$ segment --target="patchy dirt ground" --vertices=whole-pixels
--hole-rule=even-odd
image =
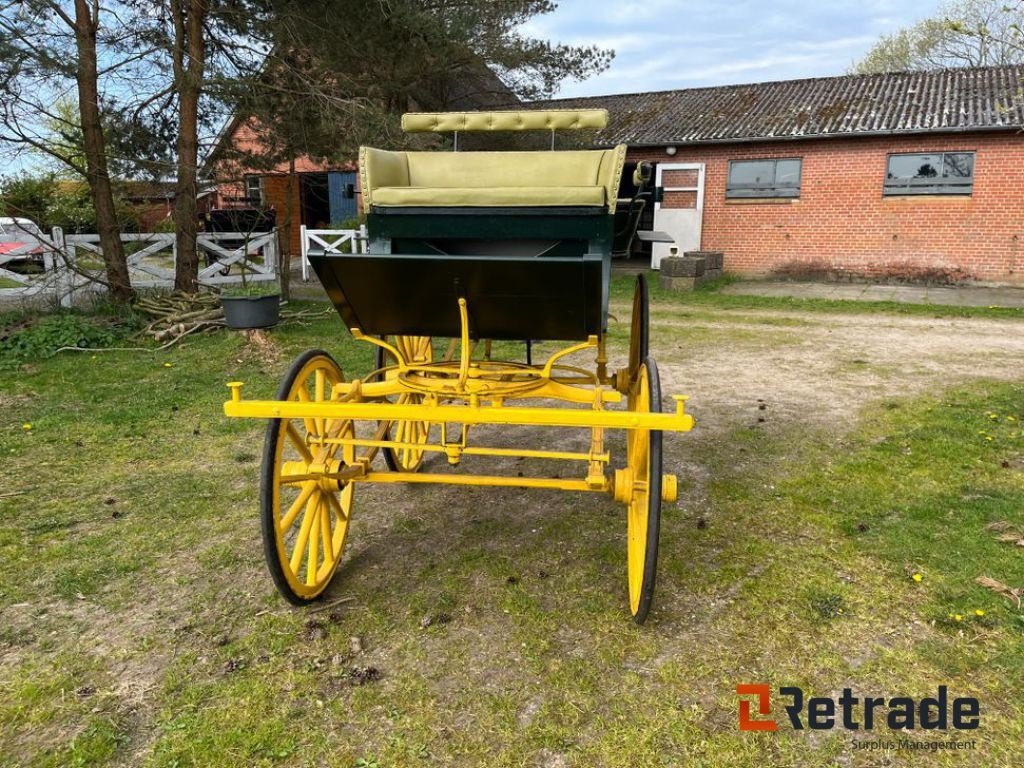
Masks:
[[[666,511],[656,608],[644,629],[626,619],[623,512],[611,500],[531,491],[419,487],[359,489],[348,555],[326,599],[352,598],[318,614],[290,609],[277,597],[264,570],[255,516],[260,427],[220,419],[221,381],[243,374],[250,396],[270,395],[282,368],[215,339],[201,339],[125,392],[121,373],[57,360],[28,377],[4,379],[2,426],[11,497],[3,498],[0,664],[1,765],[538,765],[873,765],[914,762],[914,755],[865,756],[842,735],[792,734],[776,739],[735,732],[736,683],[793,681],[826,693],[848,686],[882,692],[927,686],[954,673],[917,648],[947,642],[917,607],[917,598],[869,553],[833,542],[834,530],[814,517],[786,514],[792,499],[774,485],[811,456],[841,460],[853,430],[892,404],[982,379],[1021,381],[1024,377],[1024,321],[723,309],[659,303],[653,308],[652,346],[666,394],[688,393],[698,429],[666,440],[666,470],[680,473],[682,503]],[[990,696],[989,765],[1008,764],[1023,726],[1020,702],[1005,691],[995,670],[965,664],[955,682]],[[584,451],[585,433],[481,429],[480,442]],[[325,325],[280,332],[275,341],[289,355],[311,345],[339,351],[344,367],[368,365]],[[807,612],[807,595],[839,582],[857,587],[844,604],[857,620],[829,625]],[[495,458],[470,468],[505,473],[566,473],[562,465]],[[625,331],[614,328],[615,356],[623,358]],[[624,440],[612,435],[608,447],[621,457]],[[27,444],[22,422],[32,422],[35,444]],[[60,388],[81,378],[72,398]],[[439,456],[426,469],[448,471]]]
[[[864,406],[886,397],[899,397],[929,392],[975,378],[1019,380],[1024,362],[1024,337],[1017,324],[1000,320],[925,318],[888,315],[822,315],[813,313],[733,311],[725,321],[677,320],[669,312],[655,316],[652,341],[666,392],[684,390],[692,395],[693,407],[713,423],[731,422],[763,401],[770,403],[774,422],[784,422],[791,426],[836,426],[840,430]],[[686,337],[695,330],[705,343],[689,344]]]
[[[737,310],[711,317],[698,313],[689,319],[665,305],[653,317],[652,350],[658,361],[664,394],[683,393],[691,395],[689,410],[697,417],[700,427],[684,439],[669,442],[680,451],[671,453],[700,476],[709,468],[697,466],[687,456],[700,456],[702,446],[730,440],[735,429],[747,427],[770,431],[825,431],[838,440],[854,426],[867,406],[881,407],[886,399],[940,393],[957,384],[984,378],[1019,382],[1024,374],[1024,336],[1020,324],[1002,320],[927,318],[880,314],[831,314]]]

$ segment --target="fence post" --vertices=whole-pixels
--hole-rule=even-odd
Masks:
[[[282,250],[280,246],[280,233],[279,229],[275,228],[267,244],[269,252],[265,262],[271,265],[274,273],[280,282],[283,267],[286,268],[291,265],[282,265]]]
[[[300,244],[301,272],[303,282],[308,282],[308,269],[309,263],[307,257],[308,247],[306,233],[307,228],[305,224],[301,224],[300,227]]]
[[[359,238],[360,242],[359,249],[359,253],[368,253],[368,234],[365,222],[359,226]]]
[[[44,248],[44,269],[46,272],[55,271],[58,267],[58,259],[55,258],[56,250],[62,250],[64,246],[63,230],[59,227],[53,227],[51,233],[51,241],[53,248]]]
[[[70,265],[74,260],[75,254],[75,246],[67,242],[61,227],[54,227],[51,233],[53,244],[55,248],[54,254],[49,257],[54,273],[54,284],[60,306],[69,309],[73,303],[73,294],[75,290],[75,274]],[[46,264],[48,249],[44,249],[44,265]],[[56,254],[63,252],[63,259],[56,258]]]

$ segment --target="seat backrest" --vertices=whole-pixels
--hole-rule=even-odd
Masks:
[[[409,184],[415,187],[501,187],[598,186],[604,151],[560,151],[556,152],[408,152]]]
[[[614,213],[627,147],[621,145],[608,150],[545,151],[535,152],[396,152],[364,147],[360,151],[360,167],[363,202],[366,211],[373,203],[373,190],[386,187],[452,188],[527,187],[602,187],[609,213]]]

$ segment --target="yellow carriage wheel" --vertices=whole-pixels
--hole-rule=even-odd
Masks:
[[[627,471],[632,485],[627,504],[628,527],[627,536],[628,578],[630,609],[636,623],[641,624],[646,620],[652,602],[656,579],[662,496],[662,432],[657,430],[634,429],[627,431]],[[660,412],[661,394],[657,367],[653,358],[648,357],[638,370],[636,381],[628,396],[628,406],[631,411],[640,413]]]
[[[644,275],[638,275],[634,292],[631,320],[628,366],[630,387],[636,382],[641,367],[649,355],[649,295],[648,286]]]
[[[354,486],[323,475],[336,473],[356,463],[356,447],[320,443],[321,438],[352,438],[355,434],[353,421],[322,418],[274,419],[269,421],[265,439],[261,489],[261,521],[266,561],[277,590],[292,604],[303,604],[318,597],[328,586],[342,557],[353,505]],[[297,357],[283,380],[277,396],[278,400],[306,402],[326,402],[332,399],[333,386],[343,380],[342,371],[330,355],[320,350],[310,350]]]
[[[410,447],[398,448],[383,448],[383,454],[385,463],[391,471],[416,472],[421,468],[425,452],[414,446],[426,444],[429,438],[430,421],[406,421],[398,420],[391,422],[386,439],[410,444]],[[391,338],[391,342],[400,353],[407,364],[423,364],[433,362],[433,351],[432,336],[397,336]],[[399,395],[393,402],[400,404],[421,404],[424,400],[424,394],[408,392]],[[386,366],[395,364],[393,355],[378,346],[375,367],[379,370]]]

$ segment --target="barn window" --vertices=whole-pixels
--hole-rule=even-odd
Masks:
[[[248,204],[258,206],[263,204],[263,180],[261,176],[253,175],[245,175],[245,197]]]
[[[975,152],[939,152],[932,153],[892,154],[888,156],[886,177],[884,187],[884,195],[971,195],[973,190]]]
[[[800,197],[802,162],[802,158],[730,161],[726,192],[726,198],[796,198]]]

